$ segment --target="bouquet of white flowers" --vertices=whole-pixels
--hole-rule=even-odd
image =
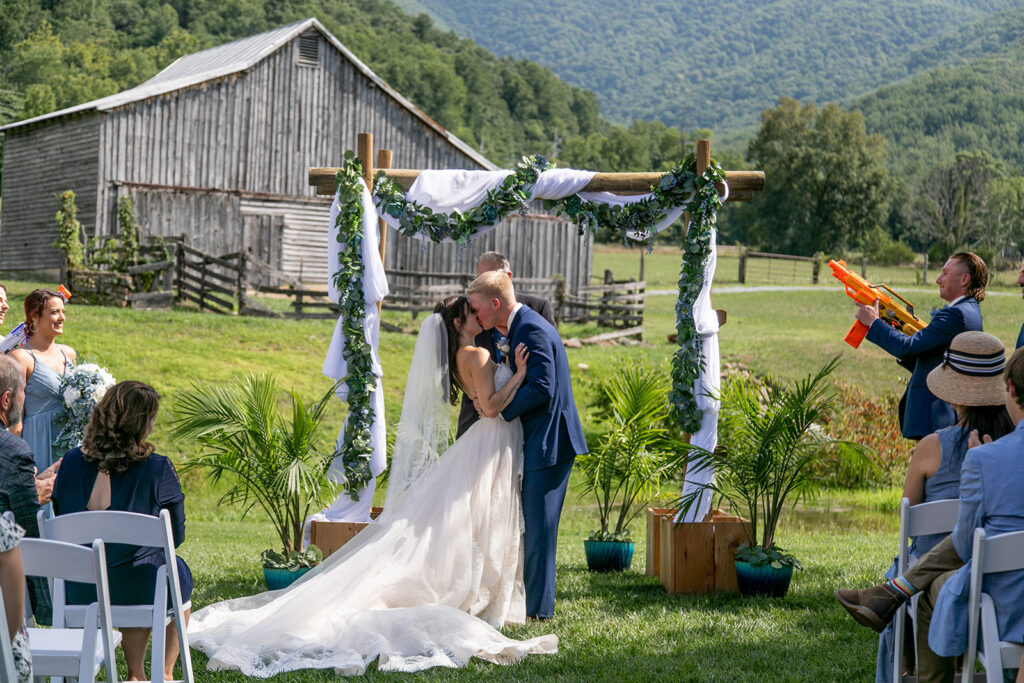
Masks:
[[[64,412],[59,418],[60,431],[55,444],[62,452],[80,445],[93,409],[109,388],[115,384],[117,380],[106,369],[91,363],[83,363],[72,368],[62,379],[62,393]]]

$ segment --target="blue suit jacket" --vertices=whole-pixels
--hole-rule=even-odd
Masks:
[[[588,451],[573,397],[568,362],[562,341],[557,332],[542,316],[524,305],[515,315],[508,336],[511,349],[515,349],[519,343],[525,343],[530,355],[524,382],[509,405],[502,412],[502,416],[509,421],[520,417],[524,433],[524,470],[528,472],[543,469]],[[510,362],[515,371],[515,355]]]
[[[1021,328],[1016,341],[1015,349],[1019,348],[1024,345],[1024,324],[1022,324]]]
[[[982,317],[978,301],[972,297],[966,297],[953,305],[949,305],[936,312],[928,326],[913,335],[908,336],[896,330],[881,320],[873,321],[866,338],[896,357],[900,364],[913,372],[901,402],[902,409],[900,414],[903,437],[919,439],[955,422],[955,416],[950,406],[933,395],[927,387],[926,380],[928,373],[942,362],[943,354],[949,347],[954,337],[964,331],[982,331]]]
[[[929,643],[934,651],[943,656],[960,655],[966,648],[968,615],[967,610],[974,530],[978,527],[984,528],[988,537],[1024,529],[1024,419],[1014,431],[990,444],[980,446],[968,451],[961,471],[960,502],[957,523],[951,535],[957,552],[967,563],[943,585],[936,602],[929,633]],[[982,588],[993,598],[1000,638],[1007,641],[1020,642],[1024,639],[1024,570],[985,575]]]

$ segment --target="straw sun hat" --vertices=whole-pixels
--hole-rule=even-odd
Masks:
[[[1005,349],[1001,341],[993,335],[978,331],[969,331],[957,335],[944,355],[943,363],[929,372],[926,385],[935,396],[953,405],[972,406],[1003,405],[1006,397],[1006,382],[1003,376],[1006,363]]]

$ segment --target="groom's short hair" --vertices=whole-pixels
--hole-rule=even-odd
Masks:
[[[512,280],[502,271],[487,271],[476,278],[470,283],[467,289],[467,294],[478,294],[489,299],[497,299],[507,306],[515,301],[515,295]]]

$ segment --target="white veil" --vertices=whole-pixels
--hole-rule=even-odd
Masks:
[[[393,510],[403,495],[433,462],[447,449],[449,442],[449,395],[450,390],[447,333],[442,317],[435,313],[426,318],[419,331],[404,392],[404,398],[391,461],[385,510]]]

